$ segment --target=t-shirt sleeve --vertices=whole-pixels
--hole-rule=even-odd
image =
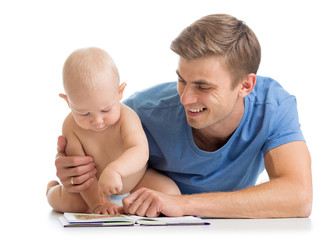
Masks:
[[[304,137],[301,130],[298,115],[296,99],[294,96],[290,96],[281,102],[276,109],[272,122],[271,127],[272,125],[270,134],[265,143],[262,149],[262,151],[264,154],[270,150],[284,144],[295,141],[304,141]]]

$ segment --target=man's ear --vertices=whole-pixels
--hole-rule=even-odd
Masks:
[[[246,96],[254,89],[256,82],[256,74],[252,73],[246,75],[242,82],[241,83],[241,88],[239,92],[239,96],[241,97],[245,97]]]
[[[64,99],[67,103],[69,107],[70,107],[68,99],[66,94],[64,94],[60,93],[59,96],[60,97]]]
[[[121,100],[122,99],[124,90],[127,84],[124,82],[119,86],[119,100]]]

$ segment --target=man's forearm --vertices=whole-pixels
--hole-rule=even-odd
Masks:
[[[275,179],[260,185],[233,192],[203,193],[205,194],[186,195],[181,198],[184,211],[184,215],[195,215],[209,217],[234,218],[266,218],[289,217],[309,217],[311,210],[312,195],[310,186],[297,186],[290,181],[285,179]]]

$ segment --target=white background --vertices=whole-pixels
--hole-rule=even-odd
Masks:
[[[61,126],[64,118],[69,111],[64,101],[58,97],[58,93],[63,92],[61,81],[62,66],[67,56],[77,48],[95,46],[107,50],[113,57],[118,67],[122,80],[128,84],[125,93],[125,98],[134,92],[162,82],[176,80],[177,57],[169,48],[172,40],[188,25],[203,16],[214,13],[227,13],[245,21],[257,35],[262,47],[262,61],[260,66],[259,75],[272,77],[280,82],[288,91],[297,97],[301,125],[313,160],[314,201],[313,212],[308,222],[308,227],[294,231],[297,235],[317,237],[322,234],[335,235],[334,230],[335,200],[334,189],[336,160],[334,155],[335,117],[334,97],[335,85],[335,27],[336,19],[332,2],[323,0],[315,1],[228,1],[224,0],[190,1],[148,1],[103,1],[99,0],[57,1],[0,1],[0,60],[1,118],[1,172],[0,176],[1,192],[1,228],[4,235],[15,238],[19,235],[24,236],[46,236],[50,238],[97,237],[115,236],[112,230],[101,230],[105,235],[99,235],[99,231],[90,232],[83,230],[66,231],[57,224],[45,197],[45,189],[48,181],[55,178],[54,160],[57,136],[61,133]],[[267,222],[264,229],[257,220],[251,220],[250,225],[237,225],[230,231],[207,231],[207,234],[220,234],[224,236],[248,236],[249,238],[293,236],[292,221],[285,227],[278,229],[273,232],[268,231]],[[147,229],[139,238],[144,238],[159,231]],[[193,228],[195,237],[199,236],[206,237],[200,233],[202,228]],[[165,230],[164,235],[182,234],[184,230],[177,232]],[[124,232],[119,230],[118,234],[133,233],[125,228]]]

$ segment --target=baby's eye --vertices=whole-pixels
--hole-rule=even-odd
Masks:
[[[107,110],[103,110],[100,112],[106,113],[110,111],[112,109],[105,109]]]
[[[82,116],[88,116],[92,113],[89,112],[84,114],[79,114]]]

